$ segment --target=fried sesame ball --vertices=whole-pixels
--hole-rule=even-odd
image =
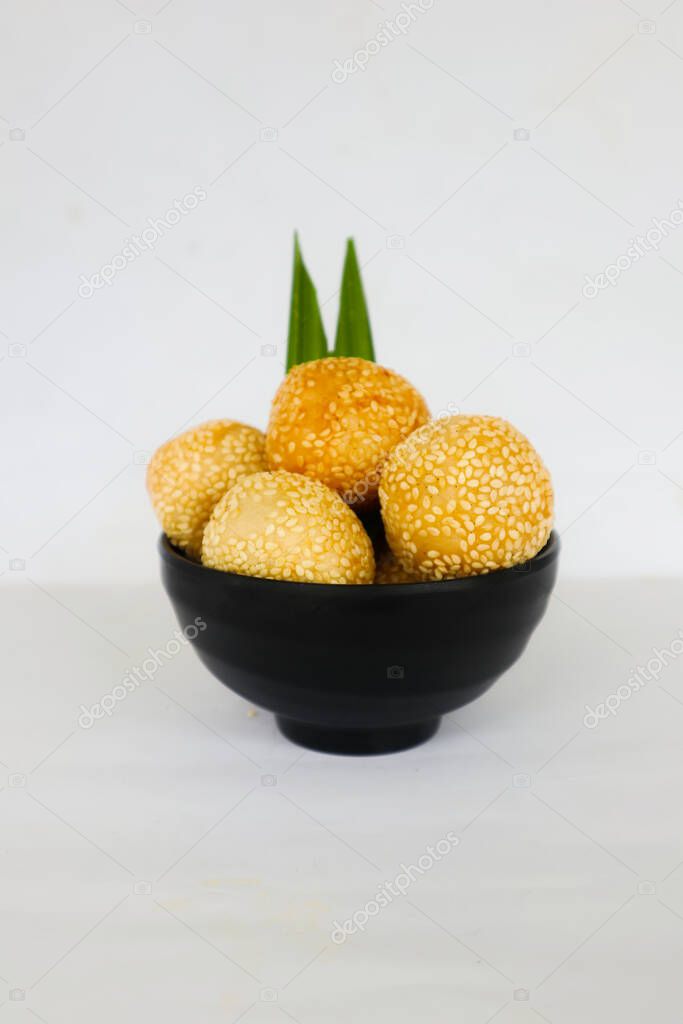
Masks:
[[[420,582],[419,578],[406,572],[390,550],[386,550],[381,554],[377,560],[374,584],[402,584]]]
[[[329,357],[295,366],[289,372],[275,396],[266,438],[266,450],[270,468],[296,472],[321,481],[341,494],[347,503],[359,509],[371,507],[377,500],[377,489],[381,467],[391,449],[430,417],[423,399],[410,383],[394,372],[367,360],[353,357]]]
[[[382,473],[379,494],[388,543],[403,569],[424,579],[445,579],[486,573],[528,561],[544,547],[552,530],[553,492],[549,473],[531,443],[511,423],[499,418],[480,415],[457,415],[429,422],[392,452]]]
[[[374,579],[374,558],[372,545],[359,519],[336,493],[318,481],[296,474],[281,471],[259,473],[244,477],[227,492],[215,508],[204,532],[202,559],[205,566],[243,575],[298,582],[342,584],[369,584]]]
[[[154,509],[164,531],[170,540],[193,557],[199,557],[204,529],[214,507],[229,487],[244,474],[257,472],[266,469],[265,440],[262,432],[252,427],[230,420],[213,420],[190,429],[162,445],[152,456],[147,473],[147,485]]]

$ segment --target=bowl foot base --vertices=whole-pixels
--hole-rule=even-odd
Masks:
[[[281,716],[276,716],[277,725],[284,736],[296,744],[310,749],[329,753],[349,755],[376,755],[392,753],[420,745],[430,739],[436,732],[440,724],[440,717],[428,721],[393,727],[361,728],[338,728],[321,726],[303,722]]]

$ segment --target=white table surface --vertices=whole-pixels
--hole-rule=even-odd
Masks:
[[[0,589],[4,637],[0,734],[0,905],[0,1024],[20,1018],[59,1022],[179,1021],[320,1022],[532,1022],[679,1021],[683,986],[680,964],[683,953],[683,657],[591,731],[582,724],[586,708],[603,700],[682,629],[683,585],[675,580],[563,581],[523,659],[481,699],[449,716],[431,743],[400,755],[354,759],[304,752],[280,738],[270,714],[254,710],[214,680],[187,648],[87,732],[76,724],[80,705],[95,703],[154,647],[166,645],[176,624],[161,586],[92,588],[45,586],[23,579]],[[460,844],[343,944],[331,941],[332,922],[349,917],[450,830]]]

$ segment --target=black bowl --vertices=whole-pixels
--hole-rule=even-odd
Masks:
[[[200,566],[161,537],[162,580],[183,629],[200,618],[205,625],[192,641],[201,660],[219,680],[252,703],[275,712],[282,733],[297,744],[323,751],[350,754],[388,753],[420,744],[435,734],[442,715],[479,697],[518,659],[544,613],[557,575],[560,540],[554,532],[543,550],[525,565],[476,577],[429,583],[353,586],[281,582],[226,573]]]

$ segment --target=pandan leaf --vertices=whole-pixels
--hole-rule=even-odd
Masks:
[[[375,356],[369,317],[353,239],[348,239],[343,273],[338,320],[334,352],[335,356],[353,356],[375,361]]]
[[[288,372],[295,365],[328,356],[327,343],[315,287],[304,264],[297,234],[295,234],[294,258],[286,368]]]

